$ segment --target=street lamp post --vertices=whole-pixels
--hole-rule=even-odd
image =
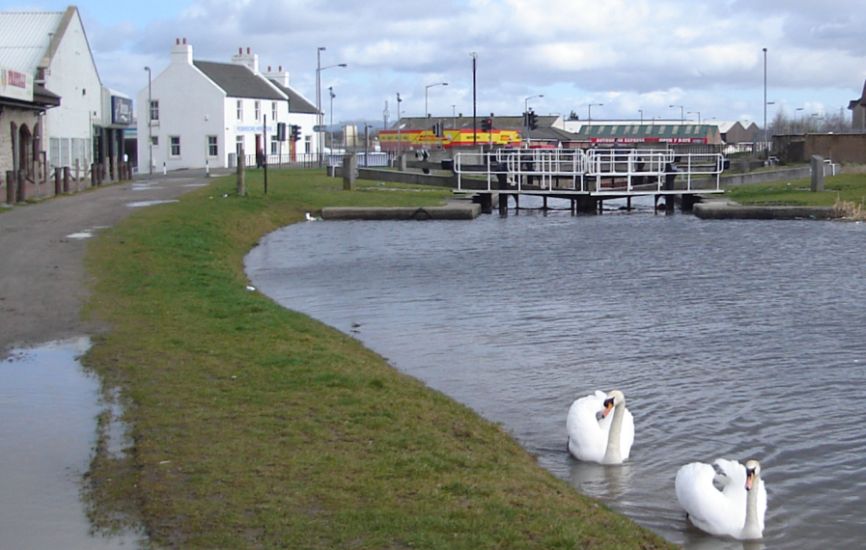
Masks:
[[[643,121],[643,109],[638,109],[638,110],[640,117],[640,124],[642,127]]]
[[[671,104],[670,106],[669,104],[669,108],[679,108],[681,112],[681,124],[683,124],[685,119],[684,118],[684,106],[682,105],[675,105]]]
[[[472,62],[472,73],[473,107],[473,145],[477,145],[477,123],[476,100],[476,78],[477,56],[477,52],[471,52]]]
[[[321,52],[326,50],[326,47],[322,46],[317,48],[316,88],[317,126],[320,128],[316,131],[317,137],[317,142],[319,162],[318,163],[321,168],[322,164],[323,136],[321,129],[323,122],[321,99],[321,72],[327,69],[335,67],[347,67],[346,63],[333,64],[325,67],[321,67]]]
[[[151,178],[152,176],[153,167],[152,156],[153,145],[152,142],[152,84],[152,74],[151,69],[148,65],[144,67],[148,74],[148,95],[147,114],[146,118],[148,126],[148,141],[147,145],[148,149],[148,158],[149,168],[148,173]]]
[[[697,116],[698,125],[701,125],[701,113],[696,111],[694,112],[688,112],[687,114],[691,115],[692,114],[696,114]]]
[[[795,108],[795,113],[800,113],[796,115],[795,114],[797,124],[799,128],[799,129],[803,130],[802,117],[802,111],[804,111],[804,107],[797,107],[799,108]]]
[[[590,103],[587,105],[588,115],[588,128],[589,126],[588,134],[591,140],[592,127],[591,110],[592,106],[603,106],[603,104],[601,103]]]
[[[399,92],[396,93],[397,107],[397,142],[397,155],[398,167],[399,165],[399,158],[401,151],[402,147],[401,136],[401,119],[400,108],[402,100]]]
[[[446,86],[449,84],[446,82],[441,82],[425,85],[425,118],[429,118],[428,99],[428,92],[431,87],[440,86]]]
[[[329,113],[330,119],[328,133],[330,137],[330,146],[331,154],[333,154],[333,144],[334,140],[333,131],[333,101],[336,96],[333,91],[333,86],[328,86],[330,102]]]
[[[764,139],[765,145],[768,138],[767,127],[767,47],[762,48],[763,54],[763,119]]]

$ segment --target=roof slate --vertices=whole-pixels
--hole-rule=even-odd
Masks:
[[[284,86],[272,78],[271,82],[281,90],[285,94],[289,97],[289,113],[308,114],[317,114],[316,106],[312,104],[298,92],[289,86]]]
[[[0,66],[32,74],[36,72],[37,68],[46,54],[51,40],[51,34],[56,32],[65,12],[31,12],[0,12]]]
[[[274,100],[286,100],[282,95],[262,78],[253,73],[247,66],[231,63],[222,63],[194,60],[192,64],[226,92],[229,97],[235,97]]]

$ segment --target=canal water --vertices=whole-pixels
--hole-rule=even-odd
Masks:
[[[859,546],[866,530],[866,278],[863,273],[866,224],[810,221],[703,221],[689,215],[657,216],[648,211],[573,217],[565,213],[522,210],[507,217],[484,216],[473,222],[308,222],[287,227],[266,237],[245,259],[251,283],[289,309],[301,310],[355,337],[390,360],[392,364],[504,426],[546,469],[670,540],[690,548],[803,548]],[[677,468],[690,461],[711,461],[716,458],[759,459],[770,499],[763,542],[754,545],[716,539],[690,527],[676,502],[673,483]],[[566,452],[565,418],[571,401],[595,390],[622,389],[635,419],[636,439],[627,465],[606,467],[579,463]]]

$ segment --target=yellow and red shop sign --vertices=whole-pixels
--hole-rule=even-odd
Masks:
[[[395,150],[398,143],[407,149],[434,148],[440,147],[447,148],[489,143],[500,145],[519,144],[521,140],[520,134],[515,130],[507,130],[493,129],[489,131],[478,130],[476,139],[473,141],[473,131],[469,129],[445,129],[441,138],[436,136],[432,130],[423,130],[383,130],[378,133],[380,144],[385,150]]]

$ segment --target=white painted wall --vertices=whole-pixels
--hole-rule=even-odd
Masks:
[[[61,159],[52,158],[51,138],[62,139],[61,143],[68,144],[70,139],[82,139],[87,141],[86,153],[88,165],[92,160],[92,148],[90,144],[92,123],[98,123],[102,117],[101,94],[101,82],[91,54],[82,23],[76,10],[76,15],[71,20],[45,73],[45,88],[61,97],[61,105],[50,109],[46,112],[43,149],[47,151],[50,165],[58,166]],[[64,163],[71,166],[75,155],[74,150],[71,157],[63,157]]]

